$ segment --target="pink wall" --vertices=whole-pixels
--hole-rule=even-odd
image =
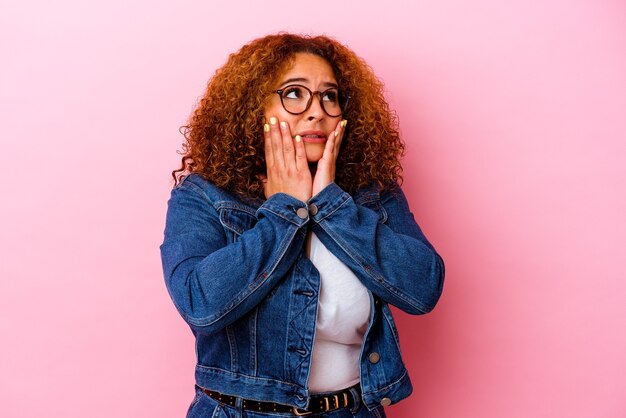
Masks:
[[[441,303],[432,314],[422,317],[398,316],[404,352],[415,386],[414,396],[389,410],[390,417],[626,417],[626,285],[624,281],[626,108],[626,7],[622,1],[542,1],[451,0],[403,2],[259,2],[125,1],[91,2],[63,0],[59,2],[28,1],[2,5],[0,15],[0,126],[3,199],[0,208],[0,336],[0,414],[4,417],[183,417],[192,396],[194,352],[192,336],[170,302],[163,283],[158,252],[170,183],[169,172],[178,164],[179,131],[211,73],[225,61],[227,55],[252,38],[280,30],[332,34],[362,55],[386,83],[391,104],[397,109],[407,146],[405,188],[420,224],[447,261],[447,283]]]

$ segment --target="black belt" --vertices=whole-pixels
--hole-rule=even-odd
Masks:
[[[291,413],[297,416],[305,416],[310,414],[327,412],[342,408],[353,408],[357,403],[350,389],[356,389],[357,394],[360,398],[360,385],[355,386],[339,391],[325,394],[313,395],[311,396],[308,409],[306,410],[278,403],[243,399],[242,406],[244,410],[263,412]],[[205,394],[221,403],[235,408],[237,404],[237,397],[223,394],[209,390],[204,388],[200,388]]]

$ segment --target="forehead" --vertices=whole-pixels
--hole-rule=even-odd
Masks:
[[[297,77],[298,78],[305,78],[312,82],[327,82],[329,81],[336,82],[334,71],[328,61],[317,55],[309,53],[296,53],[293,59],[282,74],[281,76],[281,80]]]

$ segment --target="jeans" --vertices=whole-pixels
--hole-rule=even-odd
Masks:
[[[187,413],[187,418],[246,418],[297,417],[293,414],[289,413],[258,412],[245,410],[240,408],[228,406],[220,403],[206,394],[196,386],[196,393]],[[306,415],[309,418],[320,418],[324,417],[333,418],[387,418],[382,406],[377,407],[371,411],[361,404],[361,400],[357,398],[357,404],[352,409],[344,408],[325,413]]]

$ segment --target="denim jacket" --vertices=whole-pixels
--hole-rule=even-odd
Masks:
[[[412,393],[412,386],[401,357],[398,335],[389,304],[411,314],[425,314],[433,309],[442,291],[445,264],[420,230],[399,187],[380,195],[375,188],[361,190],[352,197],[333,182],[305,203],[287,194],[277,193],[259,205],[246,203],[194,173],[183,179],[172,191],[168,206],[164,240],[160,248],[166,285],[173,302],[195,336],[197,361],[195,376],[197,385],[216,391],[249,399],[268,401],[306,408],[311,394],[307,388],[315,331],[321,276],[305,254],[306,230],[312,230],[326,247],[351,269],[369,291],[372,312],[360,353],[360,379],[363,401],[369,409],[398,402]]]

